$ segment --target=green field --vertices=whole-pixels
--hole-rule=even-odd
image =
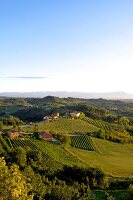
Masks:
[[[84,133],[96,131],[99,129],[93,125],[86,122],[82,120],[78,119],[59,119],[54,121],[42,123],[39,124],[39,130],[43,130],[59,133],[69,133],[80,132]]]
[[[95,145],[99,151],[101,153],[95,152],[91,152],[74,148],[70,147],[68,149],[69,152],[76,156],[84,162],[89,165],[93,167],[98,167],[100,168],[108,174],[113,176],[124,177],[131,177],[131,176],[133,173],[133,144],[122,144],[106,141],[108,140],[104,140],[96,138],[92,138]]]

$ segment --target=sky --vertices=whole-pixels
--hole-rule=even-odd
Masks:
[[[129,93],[133,93],[133,19],[133,0],[0,0],[0,92],[19,92],[52,91],[69,91],[92,92],[104,92],[123,91]]]

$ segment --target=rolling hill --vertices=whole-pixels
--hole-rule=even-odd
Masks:
[[[44,130],[56,133],[73,133],[77,132],[78,133],[82,132],[83,133],[87,133],[95,131],[99,130],[98,129],[97,127],[84,121],[80,119],[59,119],[54,121],[42,123],[39,124],[39,130]]]
[[[100,151],[98,152],[91,152],[75,148],[69,147],[68,150],[71,153],[81,160],[85,163],[88,164],[93,167],[97,167],[102,169],[104,171],[111,176],[122,177],[131,177],[133,173],[133,156],[132,158],[133,152],[133,145],[131,144],[122,144],[111,142],[109,141],[96,138],[92,138],[93,142],[98,150]]]

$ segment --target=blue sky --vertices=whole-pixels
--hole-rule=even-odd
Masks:
[[[132,78],[133,66],[133,1],[131,0],[5,0],[0,2],[0,92],[15,91],[65,91],[99,92],[122,91],[133,93],[133,80]]]

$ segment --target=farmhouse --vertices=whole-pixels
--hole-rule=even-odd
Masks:
[[[57,112],[55,113],[54,113],[51,115],[43,117],[43,120],[49,122],[47,121],[52,121],[54,119],[58,119],[60,114]]]
[[[46,122],[52,121],[53,120],[52,116],[48,115],[50,116],[47,116],[43,117],[43,120]]]
[[[77,111],[74,111],[69,113],[72,118],[78,118],[79,117],[81,112]]]
[[[57,112],[51,115],[53,118],[54,119],[58,119],[60,114]]]
[[[43,140],[44,139],[46,141],[53,141],[54,140],[53,136],[49,133],[42,131],[44,132],[40,132],[39,134]]]
[[[19,136],[19,134],[17,130],[10,130],[8,134],[10,139],[17,139]]]

